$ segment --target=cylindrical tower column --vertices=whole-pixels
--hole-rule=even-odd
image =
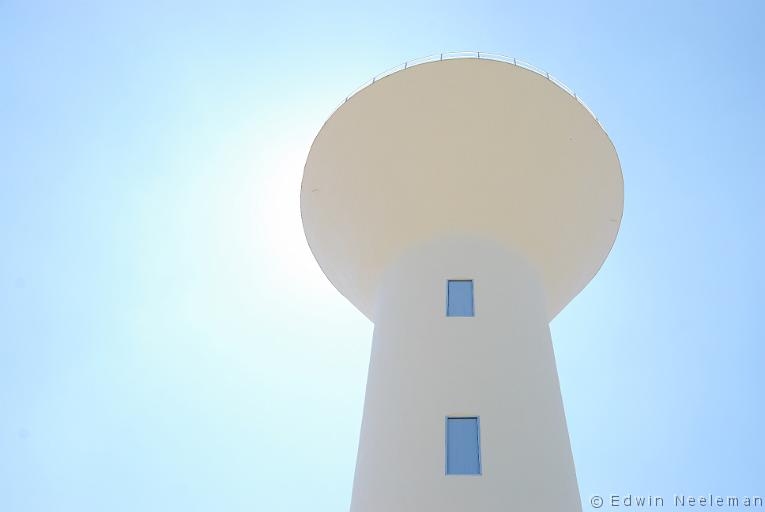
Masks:
[[[424,512],[533,510],[543,512],[580,512],[581,507],[549,328],[545,293],[537,270],[520,255],[488,240],[452,237],[418,245],[404,252],[384,272],[374,308],[375,327],[353,493],[351,512]],[[447,434],[447,419],[475,418],[479,433],[477,447],[481,459],[478,474],[447,474],[448,442],[457,442]],[[473,316],[447,316],[448,280],[472,281]]]

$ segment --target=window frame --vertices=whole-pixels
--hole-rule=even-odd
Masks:
[[[483,476],[483,466],[481,442],[481,438],[480,415],[447,415],[445,418],[444,443],[445,447],[444,472],[445,476],[466,477],[476,477]],[[478,473],[449,473],[449,420],[454,419],[474,419],[476,427],[477,457]]]
[[[467,278],[450,278],[446,280],[446,316],[453,318],[470,318],[476,316],[475,285],[475,280]],[[450,283],[454,282],[470,282],[470,314],[450,314],[450,302],[451,296]]]

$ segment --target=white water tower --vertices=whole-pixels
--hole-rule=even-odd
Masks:
[[[548,76],[509,61],[490,60],[481,53],[480,58],[445,58],[404,68],[360,90],[335,111],[318,134],[307,157],[301,191],[301,209],[306,238],[322,270],[338,290],[375,324],[351,508],[351,512],[581,511],[581,505],[548,324],[596,275],[615,241],[623,210],[623,183],[619,160],[611,141],[591,112],[575,97]]]

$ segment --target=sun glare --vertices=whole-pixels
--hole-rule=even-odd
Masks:
[[[283,286],[287,283],[304,293],[316,293],[328,284],[313,256],[304,236],[300,211],[300,190],[303,168],[310,143],[300,144],[293,143],[285,146],[274,145],[259,163],[261,174],[256,192],[255,213],[258,220],[258,230],[256,234],[271,271],[271,276],[281,282]]]

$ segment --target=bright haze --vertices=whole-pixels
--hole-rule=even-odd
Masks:
[[[523,2],[431,3],[233,2],[0,2],[0,510],[12,512],[341,511],[349,506],[373,325],[330,285],[307,248],[299,211],[300,178],[313,137],[344,97],[373,76],[403,62],[443,51],[476,50],[514,56],[550,72],[578,94],[596,114],[617,149],[624,177],[624,216],[613,250],[595,279],[550,324],[584,510],[593,494],[765,495],[764,343],[765,221],[762,120],[765,116],[762,21],[765,9],[760,2]]]

